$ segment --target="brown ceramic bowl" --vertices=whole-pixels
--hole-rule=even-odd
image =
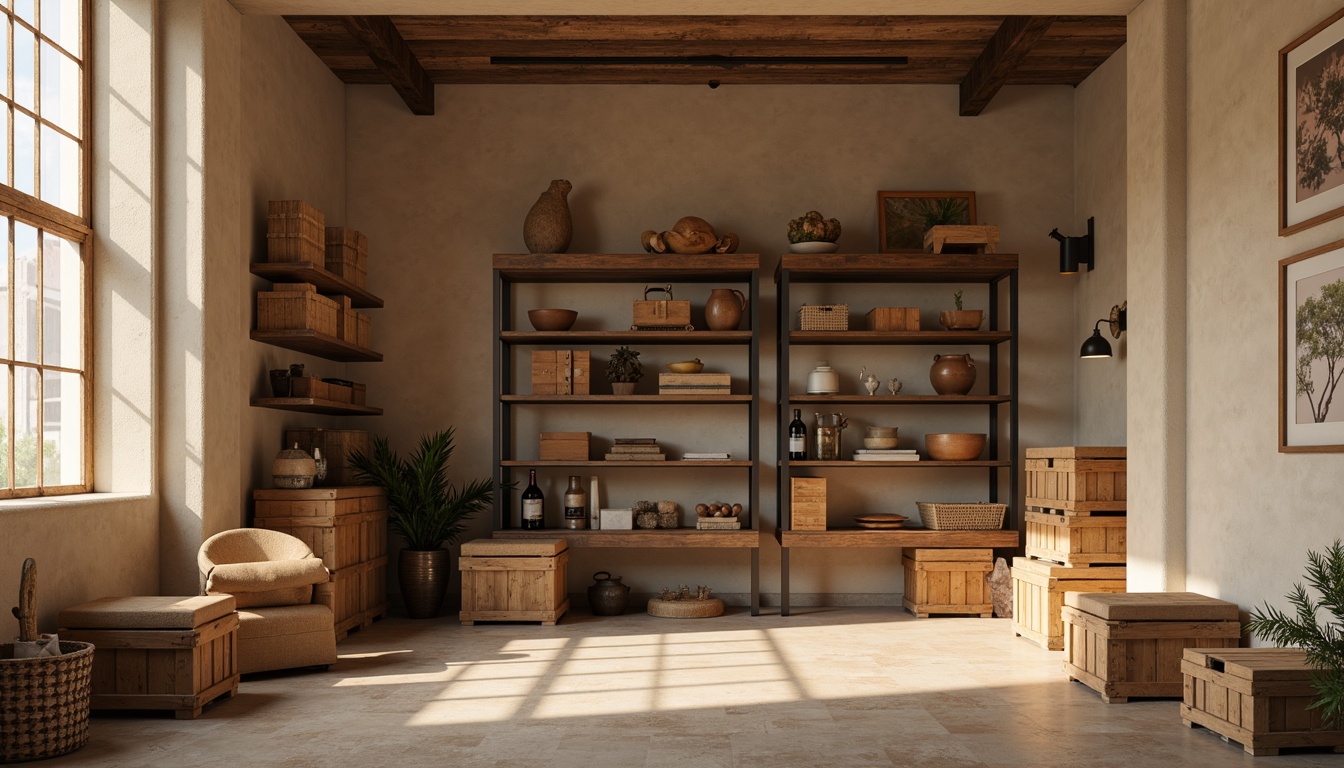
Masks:
[[[576,310],[553,308],[528,310],[528,319],[536,331],[568,331],[576,321],[578,314]]]
[[[928,433],[926,437],[926,450],[931,459],[939,461],[968,461],[978,459],[987,444],[987,435],[983,433]]]

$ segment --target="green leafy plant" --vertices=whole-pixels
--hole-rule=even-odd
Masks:
[[[640,381],[643,376],[642,365],[639,360],[639,352],[631,350],[623,345],[612,354],[606,368],[606,376],[609,382],[616,383],[634,383]]]
[[[348,459],[360,482],[380,486],[386,491],[390,509],[390,526],[393,532],[403,537],[411,550],[431,551],[456,542],[466,530],[466,520],[493,504],[495,487],[491,479],[478,479],[458,487],[447,480],[447,466],[454,449],[453,439],[454,429],[449,429],[421,437],[417,448],[405,460],[392,450],[386,438],[376,438],[371,457],[358,450],[352,451]]]
[[[1344,374],[1344,280],[1337,280],[1323,286],[1319,297],[1308,297],[1298,308],[1295,322],[1297,339],[1296,380],[1296,391],[1299,396],[1305,396],[1310,407],[1314,422],[1321,423],[1326,420],[1333,397]],[[1323,375],[1318,383],[1313,377],[1313,366],[1317,360],[1321,361],[1324,369],[1318,371]]]
[[[957,290],[954,294],[954,301],[956,310],[960,311],[963,310],[963,290]]]
[[[1295,610],[1293,616],[1265,603],[1263,609],[1252,609],[1248,630],[1263,639],[1280,646],[1301,648],[1306,651],[1308,663],[1317,669],[1312,684],[1319,697],[1309,708],[1321,710],[1323,720],[1328,727],[1338,727],[1344,723],[1344,547],[1337,538],[1323,555],[1307,551],[1306,581],[1320,597],[1315,600],[1299,582],[1286,597]],[[1323,610],[1334,617],[1320,623],[1317,614]]]
[[[967,221],[969,213],[969,204],[967,199],[960,197],[946,197],[944,198],[920,198],[914,202],[916,212],[923,220],[925,229],[935,226],[963,223]]]

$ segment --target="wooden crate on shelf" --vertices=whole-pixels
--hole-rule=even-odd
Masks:
[[[339,227],[325,227],[325,238],[324,263],[326,269],[338,275],[360,288],[365,287],[367,270],[367,237],[354,229]]]
[[[281,448],[291,448],[296,444],[311,455],[315,448],[321,450],[323,458],[327,460],[327,473],[325,478],[317,484],[324,487],[355,486],[356,482],[355,472],[348,462],[348,455],[357,449],[366,456],[371,456],[373,449],[373,436],[368,430],[316,429],[291,429],[285,431]]]
[[[827,529],[827,478],[792,477],[790,502],[791,520],[790,529],[796,531],[823,531]]]
[[[306,283],[283,283],[274,285],[274,291],[259,291],[256,298],[257,314],[257,331],[282,330],[311,330],[333,337],[337,335],[338,329],[339,303],[317,293],[313,285]]]
[[[355,336],[352,342],[363,349],[372,349],[371,320],[369,315],[352,309],[355,322]]]
[[[1099,692],[1106,703],[1125,702],[1132,697],[1181,697],[1183,692],[1182,659],[1186,648],[1236,648],[1242,633],[1237,604],[1189,592],[1107,594],[1068,592],[1062,612],[1065,646],[1064,668],[1071,680],[1076,680]]]
[[[1126,447],[1067,446],[1069,447],[1027,448],[1025,467],[1025,493],[1027,506],[1068,511],[1085,515],[1093,511],[1125,511],[1127,504]]]
[[[1121,566],[1094,567],[1082,569],[1016,556],[1013,561],[1012,573],[1013,585],[1013,630],[1016,635],[1024,637],[1048,650],[1062,650],[1064,646],[1062,615],[1065,593],[1069,591],[1123,593],[1126,588],[1126,569]]]
[[[1086,567],[1094,565],[1124,565],[1126,561],[1126,537],[1127,517],[1123,515],[1102,516],[1098,514],[1080,516],[1029,509],[1025,515],[1025,553],[1029,557],[1075,567]]]
[[[589,461],[591,432],[544,432],[540,434],[539,459],[545,461]]]
[[[568,553],[565,539],[478,539],[462,544],[459,566],[462,576],[462,607],[459,620],[465,625],[471,625],[478,621],[538,621],[545,625],[554,625],[568,609],[569,603],[566,592]]]
[[[904,607],[919,618],[927,618],[933,614],[970,614],[989,619],[993,614],[993,607],[985,577],[993,568],[993,549],[957,549],[917,548],[908,550],[902,561],[904,572]]]
[[[867,330],[883,332],[898,331],[920,331],[920,309],[916,307],[879,307],[871,310],[865,315],[865,326]]]
[[[591,353],[587,350],[533,350],[532,355],[531,382],[533,395],[590,395],[591,369]]]
[[[325,220],[323,214],[312,206],[301,200],[273,200],[268,202],[267,233],[267,257],[269,262],[309,262],[321,265],[325,259]]]
[[[1305,651],[1295,648],[1186,648],[1182,662],[1183,684],[1182,721],[1187,727],[1202,726],[1240,744],[1250,755],[1278,755],[1283,748],[1329,747],[1335,752],[1344,752],[1344,728],[1325,728],[1320,710],[1309,708],[1319,695],[1311,684],[1315,669],[1307,663]]]

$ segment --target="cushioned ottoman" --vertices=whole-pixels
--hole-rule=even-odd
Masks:
[[[324,604],[273,606],[258,610],[246,608],[237,611],[240,621],[239,636],[242,652],[239,658],[241,672],[245,674],[262,671],[313,666],[329,666],[337,661],[337,655],[332,610]],[[329,593],[331,585],[320,585]]]
[[[92,681],[91,709],[173,709],[178,718],[196,718],[204,705],[226,694],[231,696],[238,688],[237,642],[239,622],[231,596],[167,597],[107,597],[60,611],[59,620],[61,639],[92,643],[95,647]]]

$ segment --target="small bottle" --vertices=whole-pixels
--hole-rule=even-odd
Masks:
[[[793,409],[793,419],[788,426],[788,458],[792,461],[805,460],[807,456],[806,442],[807,432],[805,424],[801,419],[800,409]]]
[[[587,495],[582,486],[580,476],[569,476],[569,485],[563,496],[564,516],[563,527],[567,529],[586,529],[588,520]]]
[[[521,528],[527,530],[540,529],[544,527],[544,496],[536,483],[536,470],[529,470],[529,484],[522,494]]]

